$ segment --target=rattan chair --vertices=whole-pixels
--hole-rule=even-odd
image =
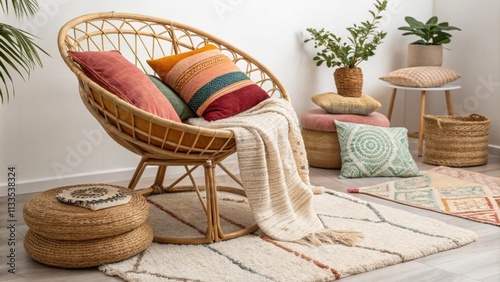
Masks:
[[[148,74],[153,73],[145,61],[147,60],[188,51],[210,44],[218,46],[224,54],[231,58],[252,80],[260,86],[273,98],[281,98],[289,100],[289,96],[281,83],[266,67],[247,54],[226,42],[198,29],[169,20],[141,15],[112,12],[106,12],[80,16],[68,22],[61,28],[58,38],[58,48],[64,61],[77,78],[80,95],[85,106],[98,121],[110,137],[128,150],[142,157],[129,183],[129,189],[135,189],[147,166],[154,166],[158,168],[154,183],[151,187],[136,190],[145,196],[156,193],[187,191],[195,191],[204,209],[207,220],[206,236],[191,238],[168,238],[155,236],[155,242],[185,244],[210,243],[237,237],[253,232],[257,229],[256,225],[246,227],[237,231],[226,233],[221,229],[218,206],[217,191],[224,191],[244,195],[242,187],[216,186],[215,168],[219,167],[241,186],[241,181],[222,164],[223,160],[237,151],[235,140],[231,131],[202,128],[160,118],[133,106],[109,92],[88,78],[68,54],[68,50],[81,51],[97,51],[118,50],[131,62]],[[164,185],[166,172],[168,166],[183,166],[186,172],[177,180],[168,185]],[[197,185],[193,173],[198,167],[203,167],[205,180],[204,185]],[[190,179],[190,185],[180,185],[181,181]],[[201,194],[204,189],[206,194],[206,201]]]

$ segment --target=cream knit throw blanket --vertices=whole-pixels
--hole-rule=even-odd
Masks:
[[[350,245],[354,244],[363,236],[357,231],[340,231],[326,230],[315,212],[312,199],[313,192],[310,186],[308,163],[297,116],[293,108],[289,102],[283,99],[268,99],[253,108],[247,111],[226,119],[210,122],[201,118],[189,119],[189,124],[216,129],[225,129],[234,132],[237,148],[237,153],[241,179],[252,211],[259,228],[268,236],[276,240],[310,242],[315,244],[339,242]]]

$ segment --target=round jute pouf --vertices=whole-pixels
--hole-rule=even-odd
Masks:
[[[300,122],[302,127],[301,132],[303,137],[309,165],[313,167],[338,169],[342,167],[340,145],[334,120],[343,122],[347,122],[385,127],[391,126],[389,120],[382,114],[377,112],[373,112],[367,115],[343,114],[331,114],[321,108],[317,108],[306,111],[301,115]]]
[[[308,161],[310,166],[322,168],[341,168],[342,164],[340,154],[340,146],[337,134],[337,132],[325,132],[313,130],[302,128],[301,131],[303,137],[307,155]]]
[[[49,238],[63,240],[86,240],[102,238],[117,235],[129,231],[142,225],[147,219],[149,212],[149,206],[143,196],[139,194],[122,187],[108,184],[86,184],[82,185],[68,186],[51,189],[38,194],[34,197],[28,200],[23,209],[23,216],[28,227],[37,233]],[[128,203],[110,208],[98,210],[93,210],[83,207],[75,205],[62,203],[55,196],[64,189],[71,188],[84,188],[93,186],[121,188],[124,194],[129,194],[132,198]]]
[[[48,265],[65,268],[81,268],[97,266],[108,263],[117,262],[130,257],[144,250],[152,243],[153,233],[146,221],[149,214],[149,206],[145,198],[140,194],[119,186],[104,184],[86,184],[82,185],[59,187],[43,192],[28,200],[23,209],[23,216],[29,229],[24,241],[24,246],[27,252],[34,260]]]
[[[151,243],[153,239],[153,232],[149,225],[145,223],[140,226],[128,232],[119,235],[98,239],[78,241],[72,240],[60,240],[48,238],[29,230],[26,235],[24,241],[24,246],[28,254],[35,260],[44,264],[64,268],[84,268],[98,266],[109,263],[121,261],[131,257],[139,253],[148,247]]]

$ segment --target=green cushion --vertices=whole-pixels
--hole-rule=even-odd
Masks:
[[[409,177],[422,175],[411,155],[409,151],[407,132],[407,128],[395,127],[382,127],[334,121],[336,125],[340,146],[342,165],[341,171],[339,178],[380,177]]]
[[[151,80],[156,86],[170,102],[174,108],[174,109],[182,121],[186,120],[193,117],[198,117],[184,101],[166,84],[159,78],[153,75],[148,74],[148,76]]]

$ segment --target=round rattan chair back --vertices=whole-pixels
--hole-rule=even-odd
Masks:
[[[290,99],[283,86],[269,70],[255,59],[226,42],[201,30],[169,20],[134,14],[109,12],[84,15],[71,20],[61,28],[58,38],[59,51],[66,64],[78,78],[81,97],[85,105],[113,139],[130,150],[142,156],[150,154],[156,157],[160,155],[166,158],[186,158],[200,159],[213,158],[225,154],[234,149],[235,145],[232,133],[222,130],[214,130],[196,127],[159,118],[117,98],[116,96],[102,88],[86,76],[68,54],[68,50],[81,51],[102,51],[117,50],[131,62],[148,74],[154,73],[145,61],[188,51],[202,47],[208,44],[213,44],[219,47],[223,53],[233,60],[252,80],[260,86],[272,97]]]

